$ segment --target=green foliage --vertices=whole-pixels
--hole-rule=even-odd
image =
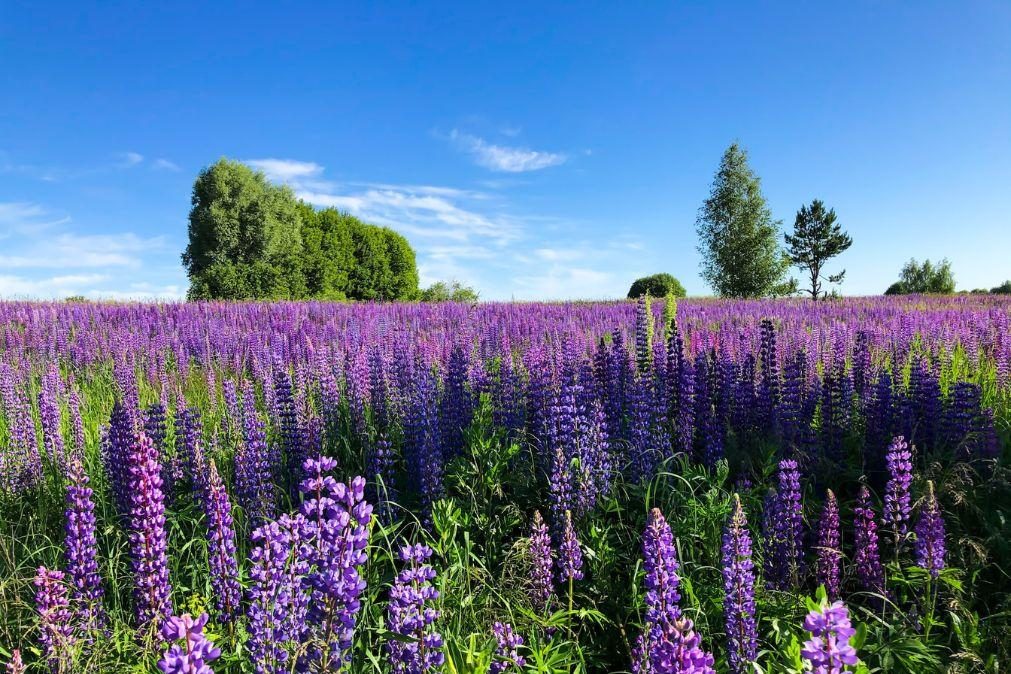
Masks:
[[[765,297],[789,294],[795,290],[795,284],[786,279],[791,262],[778,243],[780,221],[774,220],[761,191],[759,179],[748,164],[746,151],[735,142],[725,152],[711,187],[710,195],[700,210],[696,223],[702,262],[702,275],[718,295],[726,297]]]
[[[669,295],[678,298],[686,298],[686,292],[682,284],[673,275],[666,273],[659,273],[640,278],[633,282],[627,295],[628,299],[636,299],[646,294],[656,298],[665,297]]]
[[[950,294],[955,292],[955,280],[951,268],[951,263],[945,258],[935,265],[928,258],[922,264],[911,258],[904,266],[900,273],[900,279],[885,291],[885,295],[918,294]]]
[[[1011,294],[1011,280],[1007,280],[1002,284],[991,289],[990,292],[992,294]]]
[[[823,202],[816,199],[808,206],[802,206],[796,215],[793,234],[785,234],[788,254],[792,263],[809,274],[810,288],[804,290],[815,300],[826,296],[822,289],[822,268],[827,261],[839,255],[852,245],[852,238],[842,230],[841,226],[837,221],[834,209],[826,210]],[[841,283],[845,275],[845,270],[825,278],[830,283]]]
[[[445,282],[440,281],[433,284],[421,292],[420,300],[424,302],[449,302],[476,303],[479,299],[479,293],[469,286],[462,285],[459,281]]]
[[[316,212],[310,205],[297,200],[289,188],[271,184],[264,175],[239,162],[222,159],[201,172],[194,184],[189,224],[189,242],[182,258],[191,282],[189,299],[243,299],[410,300],[417,295],[418,281],[414,251],[404,237],[389,229],[369,225],[346,213],[330,208]]]

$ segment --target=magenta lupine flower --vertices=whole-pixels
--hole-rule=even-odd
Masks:
[[[911,510],[910,488],[912,481],[912,452],[910,447],[902,436],[896,436],[887,450],[886,460],[889,476],[885,491],[883,522],[891,528],[896,538],[894,544],[898,546],[901,538],[907,533]]]
[[[916,536],[915,553],[917,565],[928,571],[933,578],[937,578],[945,566],[946,549],[945,540],[945,525],[935,493],[933,483],[928,481],[928,494],[924,503],[921,507],[919,520],[915,529]]]
[[[838,503],[835,495],[832,491],[828,490],[818,529],[816,578],[818,583],[824,586],[830,600],[838,599],[841,592],[841,571],[842,561],[841,538],[841,527]]]
[[[364,500],[365,479],[359,476],[348,483],[340,483],[328,474],[337,467],[337,462],[328,456],[305,461],[303,472],[307,477],[299,487],[305,498],[302,505],[303,524],[300,557],[310,565],[304,582],[311,591],[311,601],[308,619],[308,634],[302,639],[311,643],[301,664],[315,671],[329,671],[349,656],[362,592],[367,587],[360,570],[367,560],[368,528],[372,515],[372,506]]]
[[[221,652],[203,635],[203,628],[209,620],[208,614],[205,613],[195,620],[187,613],[180,617],[170,617],[162,627],[162,636],[166,642],[181,642],[172,644],[158,663],[159,669],[166,674],[213,674],[213,670],[207,663],[220,657]]]
[[[80,604],[81,624],[88,631],[101,628],[105,623],[105,615],[101,604],[103,592],[97,557],[96,519],[94,513],[93,491],[89,486],[89,479],[78,455],[71,458],[66,499],[65,522],[65,554],[72,587],[73,599]]]
[[[735,493],[733,513],[724,531],[722,541],[723,573],[725,595],[724,606],[727,640],[728,659],[731,671],[735,674],[744,674],[757,657],[757,628],[755,619],[756,609],[754,592],[755,574],[752,556],[752,544],[746,516],[739,497]]]
[[[489,669],[490,674],[502,674],[508,671],[519,671],[525,666],[526,662],[525,658],[519,654],[518,649],[523,646],[524,642],[523,638],[515,632],[510,623],[495,622],[492,629],[496,641],[495,658]]]
[[[551,539],[546,525],[539,511],[535,511],[529,545],[531,568],[531,589],[533,605],[540,612],[544,612],[553,593],[553,558]]]
[[[582,551],[573,525],[571,512],[566,511],[564,517],[564,525],[558,555],[558,577],[559,583],[563,584],[571,580],[581,580],[583,576],[582,568],[583,564]]]
[[[10,661],[7,664],[5,668],[7,674],[25,674],[26,670],[26,666],[24,663],[19,649],[14,649],[12,653]]]
[[[203,499],[204,513],[207,523],[209,563],[212,587],[219,621],[223,623],[232,622],[238,615],[241,598],[241,589],[238,579],[238,565],[236,557],[235,532],[231,510],[231,503],[223,481],[213,460],[208,463],[208,488],[207,497]]]
[[[165,526],[165,509],[162,488],[161,468],[156,450],[147,436],[139,432],[134,439],[128,459],[129,534],[131,563],[135,587],[134,592],[137,626],[143,629],[151,627],[157,629],[172,613],[167,555],[167,536]]]
[[[68,673],[72,658],[72,649],[76,641],[73,622],[73,617],[70,607],[67,586],[64,581],[65,575],[60,571],[39,567],[34,582],[36,588],[35,605],[38,616],[39,642],[46,660],[51,670],[56,674]]]
[[[801,653],[802,657],[811,664],[812,671],[816,674],[839,674],[848,670],[848,666],[857,664],[859,660],[855,648],[848,643],[857,632],[852,626],[845,605],[839,600],[819,611],[813,611],[808,614],[804,622],[804,629],[811,633],[811,639],[805,641]]]
[[[854,510],[854,552],[853,561],[857,578],[862,589],[883,595],[886,593],[885,586],[885,576],[880,557],[876,520],[870,493],[866,486],[862,486],[859,493],[858,502]]]
[[[396,674],[421,674],[438,671],[446,660],[442,651],[443,639],[433,626],[441,613],[430,605],[438,599],[439,593],[432,583],[436,576],[434,569],[426,563],[433,553],[427,546],[419,545],[401,547],[399,557],[408,566],[398,574],[390,593],[388,608],[387,627],[391,632],[406,638],[407,640],[387,640],[386,647],[392,671]]]

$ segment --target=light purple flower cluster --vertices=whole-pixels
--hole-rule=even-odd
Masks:
[[[805,641],[801,650],[802,657],[809,662],[814,674],[839,674],[847,670],[848,666],[857,664],[859,660],[855,648],[848,643],[857,631],[852,627],[846,607],[842,602],[837,601],[819,611],[810,611],[804,622],[804,629],[811,633],[811,639]]]
[[[912,452],[910,447],[902,436],[896,436],[889,446],[886,456],[886,461],[889,477],[885,490],[883,522],[891,528],[896,539],[894,543],[898,548],[901,538],[907,533],[911,510],[910,488],[912,481]]]
[[[582,551],[573,524],[571,512],[566,511],[564,517],[564,526],[558,553],[558,576],[559,584],[582,579],[583,575],[582,569],[583,563]]]
[[[6,674],[25,674],[26,670],[26,666],[24,663],[19,649],[14,649],[12,653],[10,661],[7,664],[5,668]]]
[[[188,613],[180,617],[170,617],[162,627],[162,638],[169,643],[182,641],[182,644],[173,643],[158,663],[159,669],[166,674],[214,674],[208,663],[220,657],[221,651],[212,644],[202,632],[209,618],[206,612],[195,620]]]
[[[408,566],[398,574],[390,593],[388,608],[387,627],[390,631],[405,638],[405,640],[387,640],[386,645],[392,671],[396,674],[420,674],[437,671],[445,661],[442,636],[432,628],[440,612],[430,605],[437,600],[440,595],[431,582],[437,577],[434,569],[426,563],[433,551],[426,546],[418,544],[405,546],[399,552],[400,560]]]
[[[519,654],[518,649],[524,645],[524,639],[516,633],[510,623],[495,622],[492,629],[496,641],[495,658],[489,669],[490,674],[502,674],[508,671],[519,671],[525,666],[526,662],[525,658]]]
[[[551,539],[546,525],[539,511],[534,514],[529,545],[529,551],[531,567],[531,599],[536,610],[541,611],[545,610],[553,593],[553,557]]]
[[[135,613],[138,627],[158,629],[163,621],[172,614],[167,553],[167,541],[164,499],[162,488],[161,468],[156,450],[147,436],[139,432],[134,438],[128,460],[129,535],[131,564],[134,578]]]
[[[102,608],[103,591],[97,557],[96,519],[94,513],[93,491],[89,486],[89,480],[79,457],[75,455],[71,460],[69,469],[65,517],[65,555],[73,589],[73,598],[79,603],[82,625],[89,631],[101,628],[105,623],[105,614]]]
[[[231,509],[231,503],[223,481],[213,460],[208,463],[208,492],[204,504],[208,533],[208,551],[211,579],[218,619],[221,623],[227,623],[236,619],[239,613],[241,598],[241,588],[238,578],[238,565],[236,555],[235,533]]]
[[[917,565],[930,572],[932,578],[937,578],[945,567],[946,550],[945,537],[945,525],[935,493],[933,484],[931,481],[928,485],[928,494],[924,503],[921,507],[920,516],[915,529],[916,536],[915,551]]]
[[[816,578],[818,583],[824,586],[829,599],[834,600],[839,598],[841,593],[842,551],[841,546],[841,526],[838,502],[834,493],[828,490],[819,525],[817,543],[817,559]]]
[[[48,460],[59,469],[63,469],[66,458],[64,441],[61,431],[61,413],[60,400],[62,392],[62,380],[60,376],[58,367],[54,362],[43,376],[38,397],[39,414],[43,435],[43,444]]]
[[[70,672],[68,668],[72,659],[71,650],[76,641],[72,615],[64,573],[60,571],[39,567],[34,582],[36,588],[35,603],[39,624],[39,641],[45,658],[54,673]]]
[[[757,635],[755,595],[755,574],[752,556],[752,543],[746,515],[739,496],[735,494],[733,511],[723,534],[722,544],[724,590],[725,590],[724,606],[727,640],[728,659],[731,671],[735,674],[744,674],[757,657]]]

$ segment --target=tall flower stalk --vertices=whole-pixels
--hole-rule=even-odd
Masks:
[[[735,494],[733,511],[723,534],[722,544],[724,591],[724,611],[726,627],[728,660],[731,671],[735,674],[743,674],[750,670],[757,656],[757,635],[755,593],[755,574],[752,556],[752,543],[747,520],[739,495]]]
[[[392,672],[396,674],[421,674],[438,671],[445,661],[442,636],[433,628],[440,614],[432,605],[440,595],[431,582],[436,578],[436,572],[427,562],[433,551],[425,545],[403,546],[399,554],[400,560],[407,566],[397,576],[390,593],[387,621],[387,629],[403,638],[385,642]]]
[[[818,583],[824,586],[830,600],[837,600],[841,594],[842,553],[841,546],[841,527],[838,503],[835,494],[828,489],[825,502],[819,523],[817,546],[817,564],[816,575]]]

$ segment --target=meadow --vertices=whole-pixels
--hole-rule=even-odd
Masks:
[[[0,303],[0,660],[9,672],[650,672],[1001,672],[1011,661],[1011,299],[964,295],[804,300],[501,304],[190,303],[186,304]]]

